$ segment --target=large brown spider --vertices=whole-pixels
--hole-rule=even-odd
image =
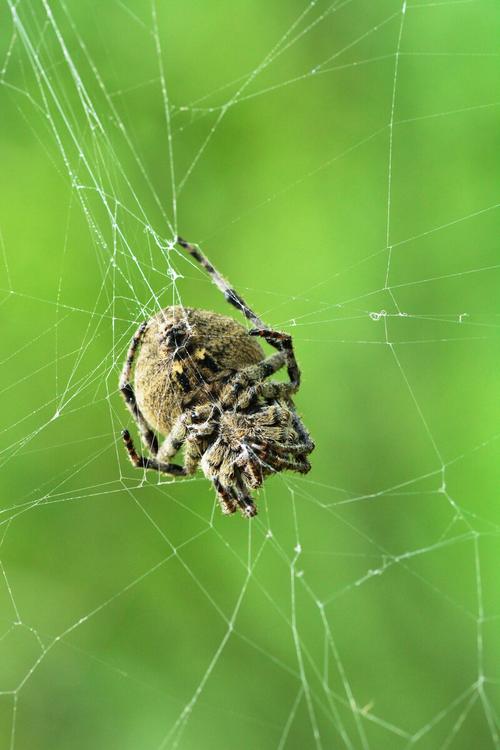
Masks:
[[[178,306],[167,307],[140,325],[132,339],[120,378],[120,391],[139,428],[141,438],[152,457],[138,455],[128,429],[121,434],[133,466],[176,476],[193,475],[199,463],[207,478],[213,481],[223,514],[232,514],[238,507],[244,516],[252,517],[258,512],[249,491],[261,486],[266,476],[286,469],[304,473],[311,469],[307,456],[315,447],[291,400],[300,383],[300,373],[294,354],[291,336],[265,327],[264,323],[229,285],[198,248],[178,237],[176,242],[184,248],[205,268],[228,302],[240,310],[256,327],[249,331],[231,318],[208,311]],[[290,382],[266,381],[267,377],[279,370],[286,364]],[[262,337],[278,351],[266,358],[260,345],[254,337]],[[184,444],[184,465],[169,462]],[[134,369],[134,385],[130,382],[133,363],[139,346],[140,350]],[[160,447],[155,431],[166,436]]]

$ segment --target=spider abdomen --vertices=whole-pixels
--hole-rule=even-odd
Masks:
[[[257,340],[248,335],[246,328],[231,318],[209,311],[177,306],[172,306],[164,309],[147,322],[135,367],[134,383],[137,403],[143,415],[153,428],[163,434],[167,434],[178,417],[190,406],[213,400],[220,392],[228,376],[246,366],[259,363],[265,355]]]

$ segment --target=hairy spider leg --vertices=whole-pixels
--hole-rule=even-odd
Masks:
[[[245,302],[241,296],[233,289],[227,281],[217,270],[202,252],[200,249],[178,236],[175,241],[188,252],[208,273],[216,285],[224,295],[227,301],[242,312],[246,318],[259,328],[265,328],[263,321],[257,316]]]
[[[299,390],[301,375],[295,356],[292,339],[291,335],[271,329],[265,329],[257,328],[249,331],[249,335],[262,337],[272,346],[285,353],[286,356],[287,370],[291,383],[295,386],[295,390]]]
[[[226,489],[218,479],[214,479],[213,482],[217,494],[217,498],[223,514],[228,515],[233,514],[237,509],[237,502],[233,494],[227,489]]]
[[[246,490],[240,472],[236,468],[235,475],[236,480],[233,487],[233,490],[236,496],[236,501],[241,512],[247,518],[253,517],[257,515],[257,509],[251,497]]]
[[[186,424],[179,419],[160,446],[156,435],[150,428],[137,403],[134,389],[130,381],[134,359],[147,327],[147,321],[144,321],[139,327],[132,338],[119,382],[120,391],[129,410],[137,423],[143,444],[152,454],[151,458],[140,455],[136,452],[133,441],[128,430],[123,430],[122,438],[132,464],[137,468],[152,469],[173,476],[187,476],[195,472],[199,459],[190,451],[185,458],[185,466],[168,462],[168,459],[175,455],[183,444],[186,436]]]
[[[158,440],[155,434],[150,428],[137,403],[134,389],[130,381],[132,368],[135,356],[138,348],[142,340],[148,324],[145,320],[135,332],[132,338],[121,374],[119,384],[120,391],[124,399],[125,403],[135,420],[138,426],[143,444],[147,447],[152,454],[156,455],[158,451]]]
[[[259,382],[278,371],[285,363],[286,358],[283,352],[277,352],[255,365],[251,365],[244,368],[237,372],[228,382],[221,394],[221,402],[223,406],[228,406],[234,403],[236,398],[236,405],[241,408],[247,406],[255,395],[258,395]],[[285,384],[289,386],[292,384]]]
[[[242,312],[244,316],[257,327],[249,331],[250,335],[263,337],[271,346],[285,353],[288,373],[291,382],[298,388],[300,384],[300,371],[294,355],[292,339],[290,335],[282,332],[267,328],[262,320],[252,310],[243,299],[230,285],[201,251],[200,249],[178,236],[175,241],[188,252],[208,273],[227,301]]]
[[[123,442],[133,465],[137,468],[152,469],[162,473],[174,476],[186,476],[188,472],[185,467],[178,464],[161,462],[154,458],[145,457],[137,453],[134,446],[133,441],[128,430],[124,429],[122,433]]]

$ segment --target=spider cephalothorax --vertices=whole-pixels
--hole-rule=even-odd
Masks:
[[[120,388],[127,405],[137,422],[143,442],[152,455],[146,458],[137,454],[128,430],[122,434],[133,465],[177,476],[192,474],[199,465],[215,487],[223,513],[233,513],[238,507],[247,518],[257,513],[250,491],[261,486],[266,476],[287,469],[304,473],[311,469],[307,457],[314,446],[294,407],[292,396],[299,388],[300,374],[295,359],[290,335],[266,329],[262,322],[229,286],[197,248],[179,239],[179,243],[208,270],[229,301],[257,326],[249,331],[231,318],[207,311],[177,306],[166,308],[140,326],[132,340],[120,379]],[[291,382],[284,383],[265,379],[286,364]],[[262,337],[278,350],[266,358],[256,336]],[[183,466],[169,462],[183,444],[185,454]],[[159,447],[155,431],[167,436]],[[133,363],[139,347],[132,385],[130,381]]]

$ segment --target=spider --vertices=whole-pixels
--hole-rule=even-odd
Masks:
[[[178,477],[192,475],[200,465],[206,477],[213,483],[222,512],[232,515],[238,508],[247,519],[258,513],[250,492],[260,487],[267,476],[285,470],[307,473],[311,468],[307,456],[315,447],[291,400],[300,385],[300,371],[294,355],[291,335],[267,328],[197,247],[177,236],[176,243],[186,250],[209,274],[228,302],[238,309],[255,327],[249,330],[229,317],[209,311],[179,306],[169,306],[140,325],[132,338],[118,385],[126,405],[136,421],[142,441],[150,455],[144,456],[137,453],[128,429],[122,432],[123,441],[133,466]],[[285,365],[290,382],[270,381],[266,379]],[[263,339],[277,350],[266,358],[257,337]],[[184,445],[184,465],[169,462]],[[156,433],[166,436],[160,446]],[[134,367],[134,384],[130,381]]]

